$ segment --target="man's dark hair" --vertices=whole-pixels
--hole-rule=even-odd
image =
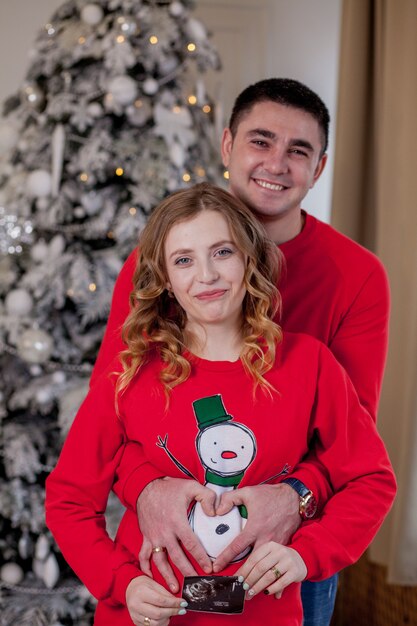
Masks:
[[[252,108],[256,103],[267,101],[271,101],[285,106],[297,108],[307,112],[318,122],[321,131],[323,143],[322,154],[326,152],[328,146],[329,126],[330,118],[328,110],[326,106],[319,96],[304,84],[296,80],[285,78],[271,78],[260,81],[245,88],[237,97],[234,104],[229,123],[229,127],[233,137],[236,135],[237,129],[242,119]]]

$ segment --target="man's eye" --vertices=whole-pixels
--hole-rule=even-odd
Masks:
[[[291,149],[290,152],[291,153],[298,155],[307,157],[308,155],[305,151],[295,148],[293,149]]]
[[[268,144],[265,141],[257,139],[258,140],[253,140],[252,143],[257,146],[262,147],[267,147]]]

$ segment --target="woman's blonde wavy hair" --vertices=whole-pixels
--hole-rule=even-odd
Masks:
[[[263,228],[245,205],[226,191],[209,183],[201,183],[185,190],[177,191],[162,201],[152,213],[140,237],[137,266],[133,278],[134,288],[130,295],[131,311],[123,327],[122,336],[128,348],[119,354],[123,369],[119,375],[116,386],[116,396],[125,390],[152,351],[157,350],[164,365],[160,374],[160,379],[168,398],[170,390],[188,378],[192,367],[190,360],[184,354],[187,349],[185,332],[186,314],[177,301],[168,295],[167,286],[168,279],[165,256],[165,244],[168,233],[174,225],[195,218],[200,212],[208,210],[218,212],[226,219],[235,244],[248,260],[244,280],[247,292],[242,303],[243,321],[242,331],[243,347],[240,357],[246,371],[254,380],[254,392],[258,385],[270,392],[272,388],[263,376],[274,364],[276,346],[282,339],[281,329],[272,319],[280,309],[281,301],[276,285],[282,264],[282,258],[276,246],[267,237]]]

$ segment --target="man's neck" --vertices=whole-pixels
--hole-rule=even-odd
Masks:
[[[261,216],[261,221],[267,233],[268,237],[278,245],[294,239],[303,229],[305,221],[305,215],[300,208],[299,212],[286,214],[278,216],[270,217]]]

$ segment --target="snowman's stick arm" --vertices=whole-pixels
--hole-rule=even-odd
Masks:
[[[282,475],[288,474],[291,468],[290,465],[286,464],[285,464],[282,470],[278,473],[272,476],[258,484],[263,484],[268,483],[278,477]]]
[[[191,478],[197,481],[197,480],[191,472],[180,463],[168,449],[167,444],[168,435],[167,434],[163,440],[158,434],[158,441],[156,445],[161,448],[165,450],[165,451],[169,457],[178,468],[185,474]]]

